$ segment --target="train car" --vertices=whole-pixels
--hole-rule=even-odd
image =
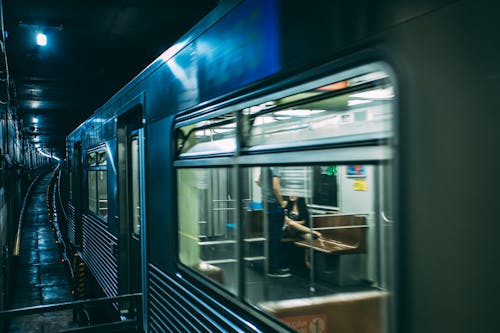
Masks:
[[[144,332],[259,332],[278,331],[325,332],[497,332],[500,326],[494,315],[498,305],[498,252],[494,246],[498,228],[498,217],[493,213],[498,155],[492,147],[497,141],[499,69],[496,5],[483,1],[373,1],[369,2],[249,0],[224,2],[109,100],[68,137],[70,238],[100,286],[108,296],[142,291]],[[130,307],[119,305],[121,313],[128,314]]]

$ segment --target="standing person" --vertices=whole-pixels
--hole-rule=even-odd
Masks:
[[[265,212],[267,218],[268,242],[268,276],[275,277],[291,277],[290,270],[285,263],[285,253],[281,240],[283,231],[283,227],[285,215],[284,207],[286,207],[287,203],[281,194],[281,177],[280,168],[276,167],[266,167],[261,169],[261,174],[257,184],[261,186],[262,194],[262,199]]]

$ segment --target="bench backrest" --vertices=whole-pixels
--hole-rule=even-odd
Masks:
[[[367,228],[362,226],[367,224],[366,216],[362,215],[324,215],[322,216],[313,216],[313,228],[345,227],[356,226],[360,226],[359,228],[331,229],[320,230],[324,238],[331,239],[350,246],[354,246],[357,252],[366,252],[366,238]]]

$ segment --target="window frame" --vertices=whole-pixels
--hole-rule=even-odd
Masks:
[[[104,215],[100,215],[99,192],[99,173],[103,171],[105,175],[106,189],[106,212],[109,201],[108,192],[108,173],[107,166],[108,152],[107,148],[105,144],[100,145],[87,150],[85,156],[86,156],[87,184],[87,212],[97,217],[103,221],[108,222],[108,214]],[[89,183],[90,181],[90,173],[95,173],[95,187],[94,200],[96,204],[96,211],[93,211],[90,207],[90,198],[91,196]],[[104,160],[102,157],[104,154]]]
[[[398,112],[398,90],[397,77],[390,66],[382,62],[373,62],[319,78],[310,80],[304,79],[305,83],[296,84],[292,87],[282,89],[215,110],[211,107],[206,113],[199,111],[192,118],[188,113],[184,113],[177,117],[174,126],[174,134],[183,127],[232,113],[236,113],[236,146],[234,152],[223,156],[199,153],[194,156],[184,157],[180,156],[176,148],[173,165],[174,169],[175,184],[177,184],[177,170],[185,168],[235,168],[235,175],[234,184],[238,188],[240,180],[238,179],[239,169],[244,168],[268,166],[318,165],[325,163],[342,165],[353,164],[364,164],[376,166],[382,166],[388,161],[392,163],[393,169],[393,180],[397,172],[396,157],[396,149],[399,135],[397,130]],[[309,142],[305,145],[300,143],[288,144],[267,145],[248,147],[243,146],[244,139],[241,132],[242,120],[242,111],[246,108],[289,96],[358,76],[378,71],[382,71],[388,74],[387,80],[394,89],[394,97],[391,103],[392,115],[390,135],[380,138],[353,140],[346,141],[341,138],[334,137],[330,140],[319,139]],[[237,278],[239,286],[238,293],[231,295],[241,301],[246,302],[243,270],[244,262],[243,258],[244,254],[241,249],[237,255],[238,274]],[[177,247],[177,265],[178,269],[208,286],[215,286],[211,281],[180,261],[179,256],[179,247]],[[240,248],[244,237],[241,232],[241,225],[237,225],[236,229],[238,248]],[[392,189],[392,198],[381,197],[380,200],[390,200],[395,201],[397,195],[393,184]],[[242,221],[242,210],[240,206],[237,210],[237,220]],[[393,213],[397,217],[397,205],[392,201]],[[239,189],[236,193],[237,200],[241,202],[241,193]],[[217,291],[223,290],[223,294],[229,293],[225,288],[218,286]],[[178,207],[176,203],[176,223],[179,223]],[[392,276],[396,273],[393,266],[388,274]],[[394,237],[392,246],[396,247],[396,241]],[[304,159],[304,153],[307,153],[307,160]],[[357,91],[356,86],[352,90]]]

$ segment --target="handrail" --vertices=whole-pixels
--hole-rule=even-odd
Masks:
[[[386,212],[382,210],[380,213],[383,221],[384,223],[389,224],[393,223],[393,220],[388,217],[385,213]]]
[[[19,256],[20,252],[21,235],[22,231],[22,225],[24,217],[24,213],[33,186],[39,180],[40,176],[40,173],[32,182],[28,188],[24,198],[23,201],[18,224],[18,228],[16,236],[14,245],[13,256]]]
[[[140,309],[140,305],[142,296],[142,293],[134,293],[130,294],[126,294],[113,297],[108,297],[92,299],[80,300],[69,302],[60,303],[43,305],[21,308],[3,311],[0,311],[0,320],[14,318],[12,317],[21,316],[51,312],[69,309],[73,309],[82,308],[88,305],[101,305],[113,303],[130,299],[134,299],[134,298],[138,300],[137,308]]]

